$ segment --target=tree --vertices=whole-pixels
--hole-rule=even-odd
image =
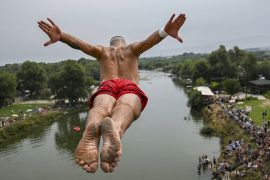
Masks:
[[[188,60],[190,61],[187,61],[183,62],[182,66],[181,67],[181,72],[180,74],[183,79],[192,78],[193,70],[194,65],[192,61]]]
[[[190,108],[200,110],[202,107],[203,109],[204,104],[203,103],[203,98],[200,92],[196,90],[191,90],[193,91],[189,92],[189,97],[188,104],[192,107]]]
[[[206,82],[204,78],[200,77],[201,78],[197,78],[195,81],[195,86],[202,86],[206,84]]]
[[[218,79],[231,78],[236,76],[236,66],[233,64],[232,63],[229,58],[228,53],[226,50],[225,46],[221,45],[218,50],[214,51],[209,55],[208,62],[210,64],[211,70],[211,76],[214,78]]]
[[[0,107],[6,106],[7,105],[12,102],[13,102],[14,99],[16,94],[16,76],[13,74],[6,72],[0,72]]]
[[[210,76],[209,77],[210,73],[210,66],[207,61],[203,60],[204,61],[199,61],[195,62],[193,70],[192,79],[194,81],[199,78],[201,77],[205,79],[203,80],[209,80]]]
[[[56,98],[60,99],[64,99],[68,98],[69,102],[74,103],[78,102],[79,98],[83,98],[87,97],[90,84],[94,82],[92,78],[87,78],[86,75],[85,71],[82,65],[79,64],[74,61],[67,61],[62,71],[54,76],[49,80],[49,87],[51,88],[52,92],[56,94]]]
[[[47,78],[46,73],[43,67],[37,63],[35,62],[34,62],[27,61],[22,64],[21,69],[17,74],[18,83],[18,87],[21,91],[25,90],[29,90],[30,91],[30,95],[37,94],[39,94],[47,85]]]
[[[258,75],[262,75],[263,76],[267,79],[270,79],[270,62],[266,62],[268,61],[264,62],[258,63],[257,68]]]
[[[240,83],[238,79],[227,79],[222,82],[222,83],[225,91],[229,93],[230,94],[235,94],[240,88]]]
[[[215,91],[220,89],[220,84],[218,82],[212,81],[210,84],[210,88]]]
[[[228,52],[229,57],[232,63],[236,64],[237,66],[240,65],[241,62],[245,55],[245,51],[244,51],[240,49],[236,46],[234,46],[232,50],[231,48]]]
[[[255,77],[256,79],[257,74],[256,69],[257,71],[257,61],[256,57],[252,54],[248,53],[249,54],[246,54],[241,63],[241,71],[242,69],[241,75],[242,75],[241,79],[242,79],[244,84],[247,85],[248,81],[253,80]]]

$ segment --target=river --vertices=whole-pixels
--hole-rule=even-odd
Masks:
[[[187,96],[183,88],[177,83],[172,81],[166,73],[142,71],[140,73],[141,79],[140,86],[146,92],[149,97],[148,105],[137,121],[133,123],[124,136],[122,141],[123,145],[123,154],[122,159],[119,165],[112,174],[104,174],[100,169],[94,174],[87,174],[73,163],[74,157],[73,153],[81,136],[81,132],[73,132],[72,127],[76,125],[84,126],[87,113],[71,114],[69,118],[60,120],[46,127],[37,128],[30,135],[16,138],[5,143],[0,144],[0,180],[45,180],[49,179],[58,180],[74,179],[79,180],[144,180],[182,180],[210,179],[212,174],[208,170],[202,171],[198,176],[198,156],[207,152],[209,157],[218,156],[220,151],[219,139],[214,137],[202,137],[199,132],[203,125],[203,123],[200,115],[195,115],[190,113],[190,108],[186,106]]]

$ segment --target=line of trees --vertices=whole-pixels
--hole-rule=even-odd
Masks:
[[[190,78],[195,85],[211,84],[211,88],[215,90],[222,89],[226,91],[231,94],[235,93],[242,87],[247,86],[249,81],[256,79],[261,75],[270,80],[270,61],[259,61],[253,53],[247,52],[236,47],[230,50],[226,50],[225,46],[221,45],[218,49],[210,53],[207,58],[195,61],[190,60],[180,63],[173,68],[172,72],[178,76],[185,79]]]
[[[16,96],[27,96],[31,99],[49,99],[53,94],[56,99],[68,99],[72,103],[77,103],[80,98],[87,98],[91,86],[96,84],[99,79],[99,65],[97,61],[90,60],[82,58],[77,61],[71,60],[64,61],[57,63],[39,63],[31,61],[27,61],[22,64],[10,64],[0,67],[0,107],[6,106],[14,101]]]

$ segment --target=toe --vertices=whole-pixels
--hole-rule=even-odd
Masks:
[[[109,172],[112,173],[114,169],[111,163],[109,166]]]
[[[106,173],[110,172],[109,171],[109,163],[103,162],[101,164],[101,169]]]
[[[96,172],[96,171],[98,167],[98,163],[96,162],[94,162],[90,164],[87,170],[87,172],[93,173]]]
[[[85,164],[86,163],[82,160],[80,161],[79,162],[80,167],[81,166]]]
[[[95,162],[89,165],[85,164],[83,167],[84,170],[89,173],[95,173],[97,169],[98,165],[98,164],[99,163]]]
[[[79,159],[75,159],[75,163],[78,164],[79,164]]]
[[[112,167],[117,167],[118,166],[118,162],[113,162],[112,165]]]

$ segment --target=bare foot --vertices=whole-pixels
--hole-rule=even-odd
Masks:
[[[91,123],[93,124],[89,124],[85,131],[84,130],[83,136],[78,145],[76,149],[75,154],[76,159],[75,162],[81,166],[83,166],[83,169],[86,171],[90,173],[92,173],[96,172],[98,165],[98,150],[100,139],[99,124],[97,123]]]
[[[117,164],[120,159],[122,151],[121,146],[121,142],[119,132],[119,128],[115,122],[114,122],[111,118],[107,117],[101,121],[100,126],[100,131],[103,138],[103,146],[102,151],[100,155],[101,159],[101,166],[102,170],[106,173],[109,172],[113,172],[114,167],[115,167],[119,164]]]

